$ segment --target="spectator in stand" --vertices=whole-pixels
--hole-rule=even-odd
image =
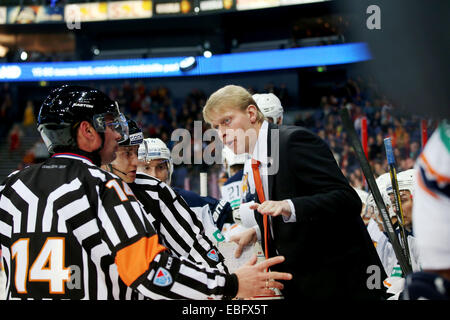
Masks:
[[[135,91],[134,99],[132,103],[130,105],[130,113],[134,116],[136,116],[139,111],[142,110],[142,100],[141,95],[137,92]]]
[[[34,111],[34,105],[32,101],[28,100],[26,104],[26,107],[24,111],[23,123],[23,127],[26,133],[28,134],[31,130],[35,131],[36,129],[36,119]]]
[[[14,124],[13,127],[10,132],[8,137],[9,141],[9,157],[11,158],[14,153],[18,150],[21,144],[21,139],[24,135],[22,129],[21,129],[19,124]]]
[[[378,159],[376,159],[371,162],[371,166],[373,170],[375,177],[378,177],[385,173],[387,170],[384,169],[383,166],[382,162]]]

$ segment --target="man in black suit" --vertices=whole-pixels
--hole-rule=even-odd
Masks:
[[[254,210],[258,227],[252,228],[243,233],[238,242],[241,249],[260,238],[267,258],[276,255],[286,256],[286,261],[276,268],[280,271],[293,273],[293,280],[286,284],[282,293],[286,299],[300,298],[307,299],[382,299],[384,291],[381,281],[387,278],[374,246],[360,217],[361,201],[342,173],[326,143],[314,134],[302,127],[290,126],[278,126],[267,122],[249,92],[242,87],[230,85],[218,90],[210,96],[203,110],[205,120],[217,129],[222,142],[238,154],[246,152],[252,155],[254,166],[248,170],[249,191],[257,194],[257,202],[249,208]],[[264,235],[257,235],[264,230]],[[374,275],[372,269],[379,273]],[[375,284],[373,276],[377,276]]]

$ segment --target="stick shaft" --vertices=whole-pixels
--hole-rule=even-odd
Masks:
[[[365,177],[373,196],[376,204],[381,215],[384,228],[393,247],[396,256],[404,275],[406,275],[413,271],[401,247],[389,216],[384,202],[375,180],[372,170],[364,154],[360,141],[353,124],[349,117],[348,110],[344,108],[340,112],[342,121],[351,141]]]

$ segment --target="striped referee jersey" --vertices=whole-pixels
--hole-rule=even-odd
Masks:
[[[212,267],[216,268],[227,273],[228,271],[224,263],[224,258],[206,235],[204,226],[195,213],[188,205],[185,200],[165,183],[155,178],[143,173],[138,173],[134,183],[129,184],[133,192],[142,204],[149,220],[159,236],[161,243],[171,250],[177,257],[184,257],[192,261]]]
[[[232,297],[237,294],[237,275],[230,275],[216,268],[201,265],[173,255],[160,243],[157,235],[129,186],[113,175],[95,166],[90,159],[80,155],[64,153],[55,155],[44,162],[13,173],[0,185],[0,241],[4,266],[7,277],[6,292],[8,299],[198,299]]]

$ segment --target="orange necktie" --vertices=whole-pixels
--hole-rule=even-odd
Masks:
[[[260,161],[252,159],[252,165],[251,163],[252,168],[254,181],[256,190],[259,200],[261,204],[265,201],[265,197],[261,178],[259,170],[259,167],[261,163]],[[265,246],[265,256],[267,260],[269,258],[268,253],[268,219],[267,215],[263,215],[264,236]]]

